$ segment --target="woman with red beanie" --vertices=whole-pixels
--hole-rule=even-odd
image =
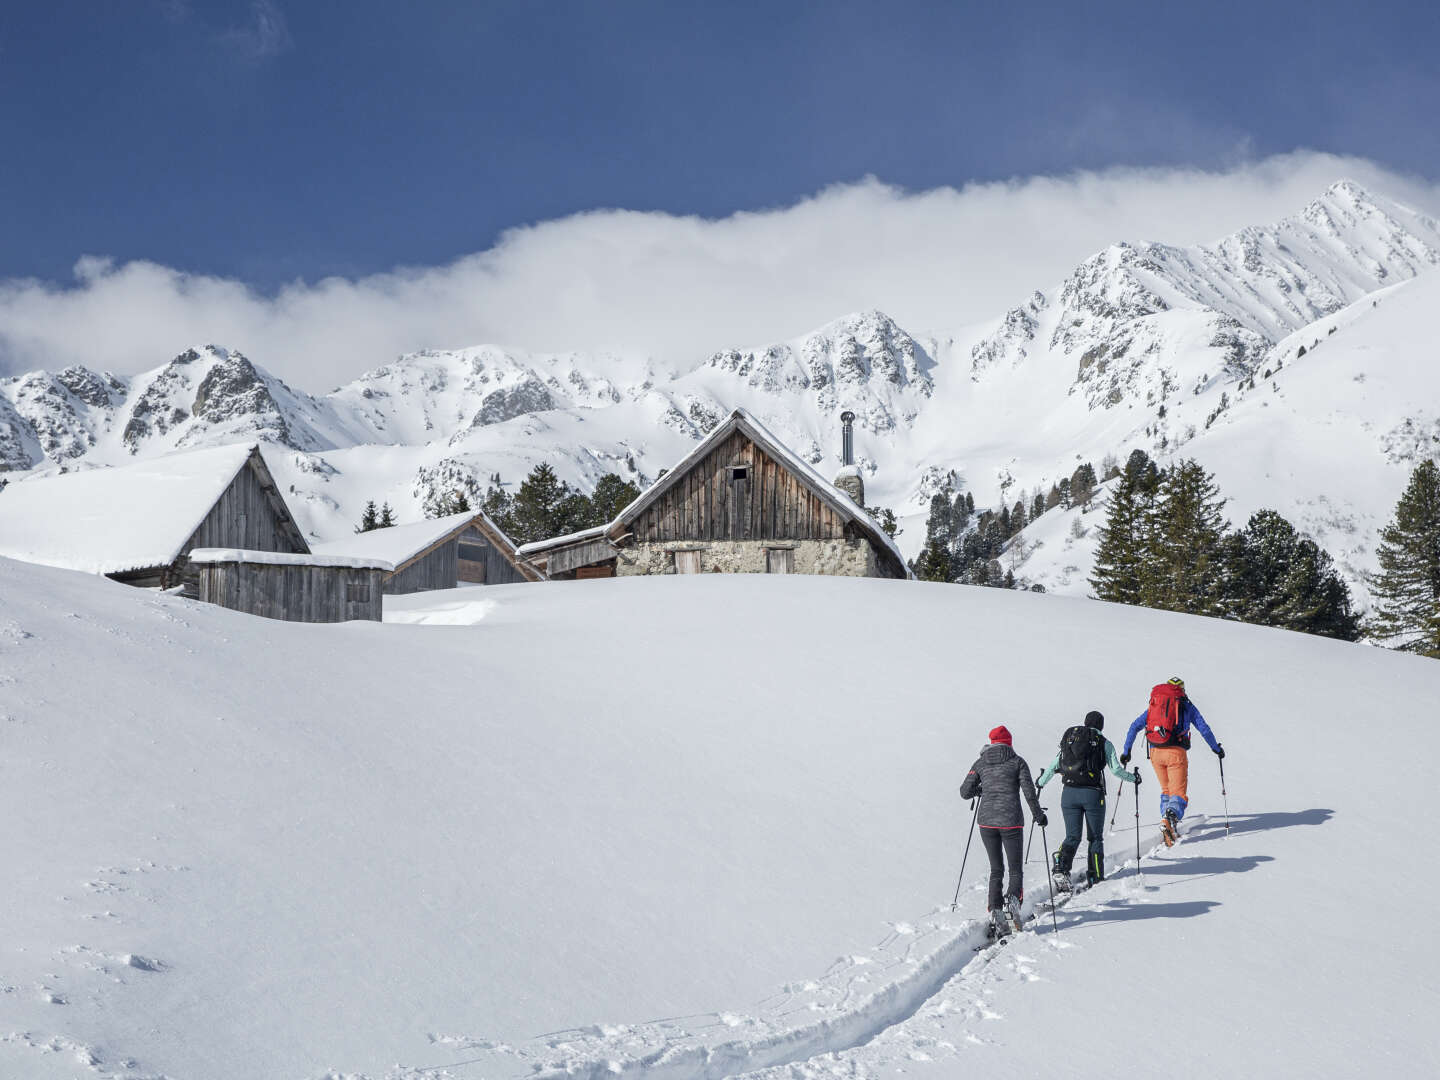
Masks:
[[[990,745],[983,749],[961,786],[960,793],[963,798],[981,797],[976,818],[991,867],[987,908],[996,934],[1002,936],[1019,929],[1023,896],[1023,870],[1022,855],[1024,820],[1020,797],[1022,792],[1035,821],[1043,827],[1048,823],[1039,802],[1028,764],[1013,751],[1010,732],[1002,724],[989,733]],[[1006,862],[1009,866],[1008,887],[1001,896]]]

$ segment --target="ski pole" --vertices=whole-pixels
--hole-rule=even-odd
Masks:
[[[1138,790],[1139,784],[1134,785],[1136,836],[1137,866],[1137,876],[1143,877],[1143,873],[1140,868],[1141,857],[1140,842],[1140,814]],[[1135,771],[1138,779],[1138,762]]]
[[[954,900],[952,902],[952,913],[958,908],[958,899],[966,863],[968,859],[968,854],[973,837],[976,821],[978,817],[979,801],[977,797],[974,801],[974,811],[972,815],[972,823],[967,842],[959,877],[957,883]]]
[[[1045,874],[1049,891],[1052,919],[1052,925],[1054,932],[1058,933],[1058,923],[1055,912],[1054,887],[1053,880],[1049,872]],[[1042,843],[1048,853],[1048,841],[1045,835],[1045,828],[1042,824],[1041,828],[1042,836]],[[1032,822],[1032,833],[1033,831],[1033,820]]]
[[[1224,775],[1223,758],[1218,758],[1222,785],[1222,798],[1224,805],[1226,832],[1227,839],[1230,834],[1230,824],[1228,812],[1228,795],[1226,791],[1226,787]]]
[[[1027,844],[1025,859],[1027,866],[1031,859],[1031,854],[1033,850],[1033,837],[1035,829],[1035,823],[1032,818],[1032,826]]]
[[[1112,819],[1110,825],[1110,831],[1113,832],[1118,816],[1119,801],[1118,794],[1118,789],[1121,785],[1117,785],[1117,799],[1114,812],[1112,814]]]

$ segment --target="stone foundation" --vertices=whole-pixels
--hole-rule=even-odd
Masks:
[[[675,551],[699,551],[701,573],[767,573],[768,549],[786,549],[792,552],[794,574],[883,577],[873,548],[867,540],[832,540],[673,542],[648,542],[628,545],[621,549],[617,563],[617,576],[675,574]]]

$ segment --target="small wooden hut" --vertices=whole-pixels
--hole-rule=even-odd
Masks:
[[[187,555],[195,548],[220,547],[295,554],[308,553],[309,547],[277,487],[258,446],[243,444],[170,455],[119,467],[95,469],[10,483],[0,494],[0,555],[41,564],[99,574],[136,586],[170,588],[181,584],[193,596],[198,582]]]
[[[460,583],[502,584],[542,580],[539,572],[521,560],[512,541],[482,512],[468,511],[458,514],[354,534],[343,539],[314,545],[312,550],[319,555],[383,560],[394,567],[385,577],[384,592],[391,595],[454,588]]]
[[[394,568],[384,561],[326,556],[211,548],[191,550],[189,563],[197,571],[199,600],[257,616],[286,621],[321,623],[360,620],[381,621],[383,612],[383,580]]]
[[[910,576],[894,540],[865,512],[860,471],[847,462],[834,483],[826,480],[741,408],[711,431],[684,459],[606,525],[520,547],[520,555],[551,579],[705,572],[798,573],[901,578]]]

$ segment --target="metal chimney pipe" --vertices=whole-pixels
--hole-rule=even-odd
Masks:
[[[855,416],[853,412],[847,410],[841,413],[842,429],[842,465],[849,466],[854,464],[853,441],[853,423]]]

